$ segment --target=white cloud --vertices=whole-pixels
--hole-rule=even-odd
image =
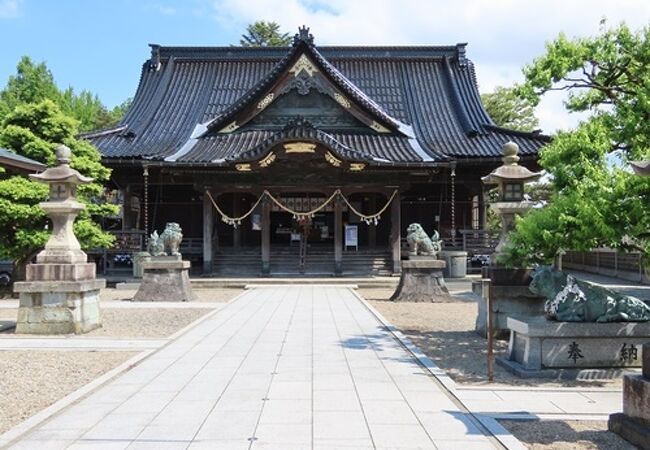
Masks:
[[[256,20],[275,21],[281,25],[282,30],[292,32],[304,24],[310,27],[318,45],[429,45],[468,42],[468,56],[476,65],[480,91],[488,92],[498,85],[509,85],[522,79],[521,68],[543,52],[545,43],[563,32],[570,36],[592,35],[598,32],[600,20],[605,17],[612,26],[624,20],[635,29],[650,23],[650,2],[646,0],[572,0],[531,0],[524,2],[513,0],[458,0],[453,2],[438,0],[286,0],[280,2],[274,0],[217,0],[213,3],[216,21],[228,30],[243,30],[246,25]],[[576,124],[576,119],[566,114],[561,105],[561,100],[544,100],[538,109],[541,126],[547,132]]]
[[[175,15],[177,11],[176,9],[170,6],[163,5],[159,5],[158,7],[158,11],[163,15],[170,16]]]
[[[0,19],[15,18],[21,16],[20,5],[23,0],[0,0]]]

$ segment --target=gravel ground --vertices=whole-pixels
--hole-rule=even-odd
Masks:
[[[214,288],[210,289],[193,289],[196,298],[195,302],[215,302],[224,303],[229,301],[244,291],[243,289],[235,288]],[[111,288],[106,288],[101,291],[101,297],[102,301],[116,301],[131,300],[135,294],[136,290],[119,289]]]
[[[392,293],[390,289],[359,289],[358,292],[367,299],[382,315],[399,328],[429,357],[449,374],[456,382],[464,384],[487,384],[486,340],[473,331],[478,308],[475,297],[469,292],[454,293],[455,302],[441,303],[398,303],[386,301]],[[495,364],[495,385],[509,385],[583,387],[604,387],[617,388],[622,386],[622,379],[604,380],[563,380],[541,379],[520,379]],[[507,351],[507,341],[495,341],[495,356],[505,355]]]
[[[129,337],[148,338],[167,337],[198,319],[214,310],[205,308],[173,309],[169,308],[143,309],[134,308],[122,309],[115,309],[103,308],[102,313],[102,327],[89,332],[84,336],[99,337]]]
[[[214,309],[206,308],[185,308],[181,309],[171,308],[123,308],[117,309],[105,308],[101,310],[102,320],[102,327],[91,331],[82,336],[89,337],[150,338],[163,338],[169,336],[193,322],[204,315],[210,313]],[[11,336],[28,336],[15,334],[15,328],[0,331],[0,335]],[[15,312],[11,320],[15,326],[16,316]],[[0,323],[6,322],[0,319]]]
[[[564,450],[569,449],[592,450],[633,450],[637,448],[614,433],[607,431],[607,422],[602,421],[513,421],[501,420],[500,423],[531,450]]]
[[[0,396],[2,403],[0,410],[0,434],[31,416],[125,361],[136,353],[128,352],[90,352],[44,351],[0,351]]]

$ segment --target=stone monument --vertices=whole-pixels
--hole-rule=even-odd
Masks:
[[[542,311],[543,299],[528,290],[532,270],[524,268],[513,269],[504,267],[497,261],[507,246],[509,233],[513,230],[516,216],[525,214],[533,206],[533,202],[524,199],[524,184],[540,179],[541,173],[531,171],[525,167],[518,164],[520,159],[518,155],[519,149],[518,145],[512,142],[507,142],[502,146],[503,164],[481,179],[486,186],[496,186],[499,191],[498,201],[490,204],[490,208],[500,216],[502,224],[499,243],[491,257],[488,275],[490,282],[489,286],[494,316],[493,329],[496,334],[503,334],[506,330],[506,322],[508,315],[537,315]],[[485,335],[487,327],[487,303],[488,293],[481,296],[475,329],[480,335]]]
[[[641,365],[640,348],[650,342],[650,307],[640,300],[575,278],[571,275],[544,266],[535,270],[529,290],[544,297],[544,317],[507,317],[507,326],[511,330],[508,359],[497,359],[498,363],[521,376],[554,376],[565,373],[572,375],[587,369],[618,369],[626,367],[637,367]]]
[[[449,301],[451,297],[443,279],[443,270],[446,266],[445,261],[437,259],[437,255],[443,245],[436,230],[430,238],[420,224],[414,223],[407,228],[407,241],[409,245],[409,260],[402,262],[402,270],[398,287],[390,299],[392,301],[423,302]]]
[[[57,166],[50,168],[39,174],[29,176],[33,179],[50,185],[49,200],[39,204],[52,221],[52,233],[43,250],[37,255],[35,264],[28,264],[26,272],[26,281],[14,283],[14,291],[20,293],[20,303],[16,328],[16,333],[42,334],[57,334],[84,333],[101,326],[99,299],[100,289],[105,287],[105,280],[95,279],[95,264],[87,262],[87,256],[82,250],[73,230],[73,224],[76,216],[86,207],[75,199],[77,185],[89,183],[92,179],[83,176],[69,166],[71,155],[70,149],[64,146],[56,148]]]
[[[182,256],[179,250],[183,237],[181,228],[178,223],[169,222],[162,234],[158,235],[157,231],[152,232],[148,245],[148,253],[152,256],[142,262],[143,274],[140,286],[134,297],[133,301],[190,301],[194,299],[189,277],[190,262],[182,260]]]

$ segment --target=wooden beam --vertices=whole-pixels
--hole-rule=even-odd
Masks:
[[[335,201],[334,210],[334,244],[335,266],[335,275],[342,275],[342,263],[343,235],[342,210],[341,200],[337,197]]]
[[[241,213],[241,194],[237,192],[233,192],[233,212],[232,217],[239,217]],[[236,226],[233,231],[233,247],[236,251],[241,247],[241,226]]]
[[[212,238],[214,222],[213,213],[213,206],[206,192],[203,196],[203,273],[206,274],[212,273],[213,269],[213,259]]]
[[[270,274],[270,237],[271,229],[270,231],[271,223],[270,218],[271,208],[271,204],[268,198],[265,198],[262,202],[262,225],[261,234],[262,232],[261,240],[262,270],[262,274],[266,275]]]
[[[371,250],[376,248],[376,231],[377,227],[373,224],[367,226],[368,230],[368,246]],[[377,212],[376,194],[372,193],[369,197],[368,205],[366,210],[366,214],[373,214]]]
[[[390,245],[392,253],[393,265],[393,273],[401,273],[401,207],[400,194],[397,192],[391,204],[391,222]]]

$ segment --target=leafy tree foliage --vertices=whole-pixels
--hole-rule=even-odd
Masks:
[[[275,22],[257,21],[252,24],[247,25],[246,34],[243,34],[240,40],[240,45],[246,47],[274,47],[289,46],[291,43],[291,36],[287,33],[281,33],[279,24]]]
[[[75,231],[83,248],[107,247],[112,244],[112,236],[103,232],[95,219],[108,214],[116,214],[116,208],[112,205],[103,204],[98,201],[103,194],[103,182],[107,181],[110,175],[110,170],[101,165],[99,152],[88,142],[76,139],[78,122],[64,114],[53,101],[46,99],[36,103],[28,103],[16,106],[0,123],[0,146],[10,149],[19,154],[50,165],[55,161],[54,149],[63,143],[72,149],[71,166],[83,174],[95,178],[93,183],[79,187],[78,194],[81,201],[87,205],[75,223]],[[46,228],[47,218],[38,203],[47,199],[48,190],[46,186],[19,175],[11,175],[6,172],[0,175],[0,259],[16,259],[19,265],[27,259],[46,242],[48,235]]]
[[[534,113],[534,105],[532,101],[527,98],[518,95],[516,87],[497,87],[494,92],[481,95],[481,99],[484,106],[489,115],[498,126],[523,131],[531,131],[538,127],[539,122]]]
[[[536,105],[543,93],[553,90],[568,90],[567,109],[571,111],[587,111],[592,114],[573,131],[558,133],[542,152],[540,163],[552,176],[553,191],[548,207],[530,213],[517,223],[516,231],[510,236],[512,244],[505,262],[514,265],[548,262],[562,249],[587,250],[601,246],[642,250],[647,257],[650,246],[650,179],[637,176],[627,169],[610,163],[613,151],[624,161],[650,158],[650,71],[650,26],[635,32],[623,24],[613,29],[603,29],[596,37],[569,39],[563,35],[547,45],[547,52],[523,70],[527,80],[518,91]]]
[[[29,57],[23,56],[17,66],[16,74],[10,77],[4,90],[0,91],[0,119],[20,105],[39,102],[48,99],[56,103],[65,114],[77,120],[81,131],[85,131],[112,127],[123,117],[130,100],[110,111],[105,107],[97,96],[85,90],[77,94],[71,87],[60,91],[55,82],[52,73],[43,62],[36,64]]]

